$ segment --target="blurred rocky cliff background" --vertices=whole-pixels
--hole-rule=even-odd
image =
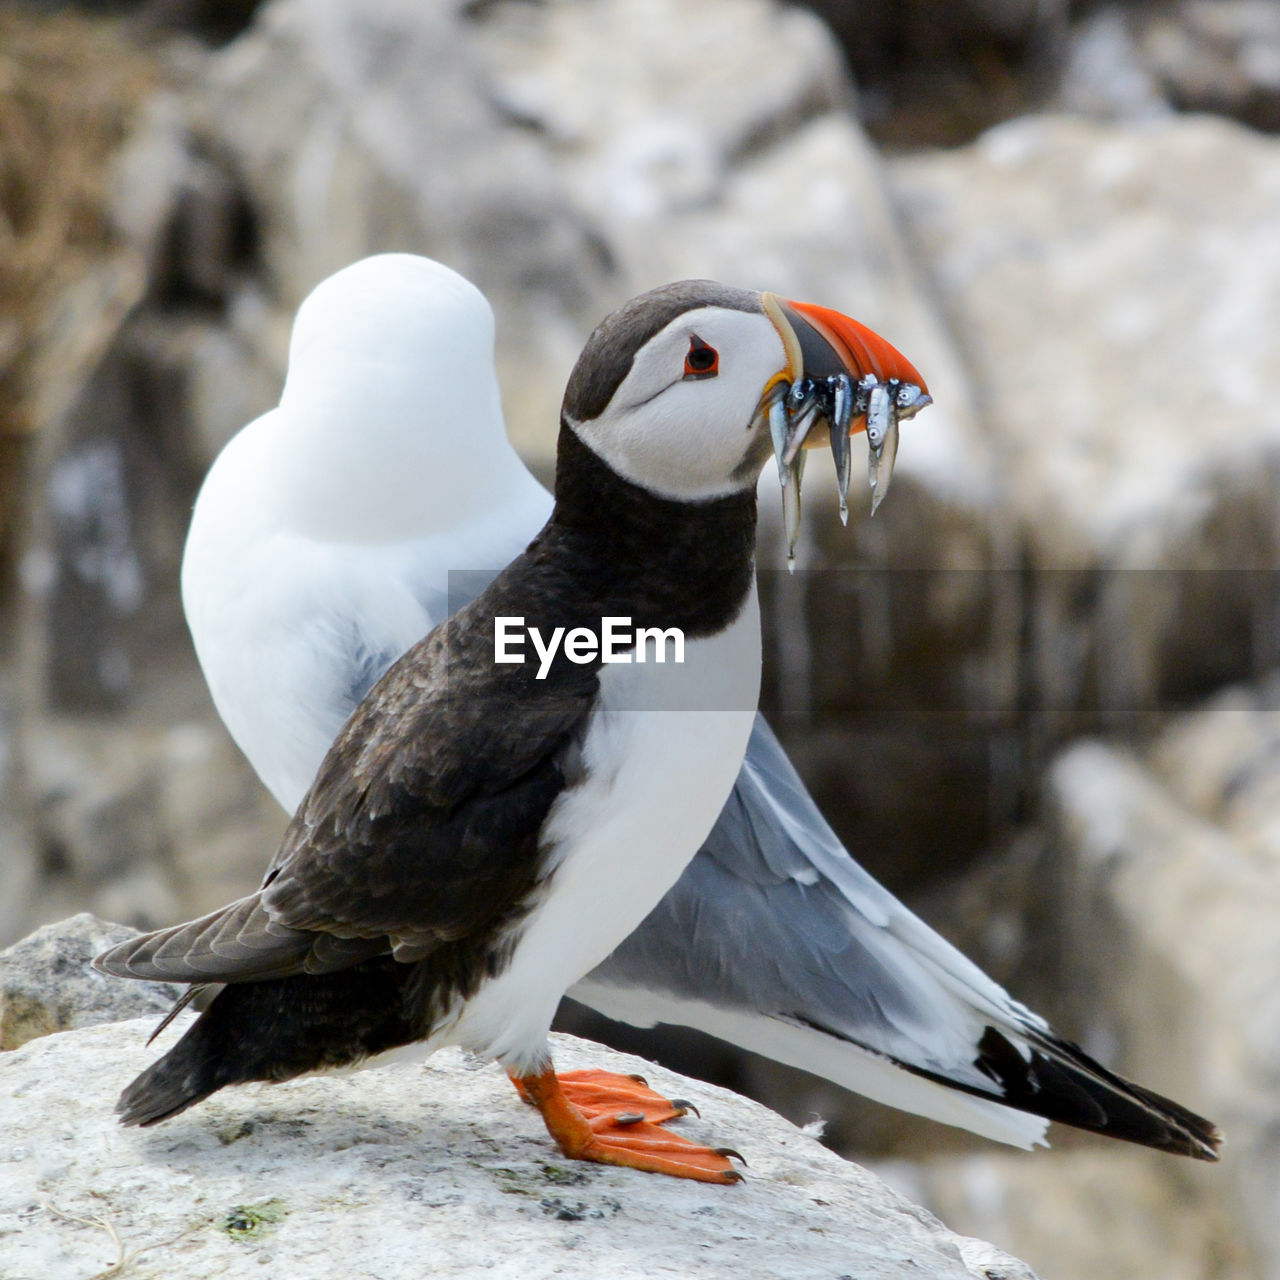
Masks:
[[[77,910],[145,927],[209,909],[254,886],[285,821],[220,729],[180,618],[176,578],[188,513],[203,471],[230,434],[277,398],[292,311],[318,279],[364,253],[398,248],[437,256],[477,282],[495,304],[506,411],[513,437],[538,473],[548,476],[562,383],[589,328],[626,297],[674,277],[707,275],[841,307],[885,333],[925,371],[937,404],[905,430],[894,493],[873,523],[859,501],[845,530],[817,477],[795,578],[785,576],[776,527],[762,533],[768,652],[766,709],[852,853],[1022,997],[1105,1061],[1219,1120],[1230,1138],[1223,1166],[1212,1170],[1059,1132],[1052,1153],[1008,1154],[688,1036],[619,1041],[758,1095],[800,1121],[822,1113],[836,1149],[886,1171],[960,1229],[1023,1255],[1046,1279],[1280,1277],[1280,266],[1280,4],[1264,0],[1098,5],[1066,0],[701,0],[244,0],[61,4],[0,5],[0,944]],[[777,485],[764,477],[767,527]]]

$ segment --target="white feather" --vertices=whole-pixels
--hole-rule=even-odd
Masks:
[[[498,570],[518,554],[546,520],[553,503],[506,442],[492,357],[492,316],[482,295],[460,276],[431,261],[397,253],[364,260],[323,282],[299,312],[283,404],[246,426],[221,452],[200,490],[184,554],[181,591],[188,624],[216,708],[236,742],[283,807],[293,813],[359,695],[354,687],[365,665],[374,677],[446,616],[450,570]]]
[[[586,980],[570,993],[607,1016],[638,1026],[653,1026],[660,1022],[691,1026],[774,1060],[819,1075],[864,1097],[995,1140],[1025,1149],[1044,1144],[1049,1121],[943,1085],[903,1069],[892,1061],[811,1028],[704,1003],[657,996],[637,988],[624,989],[606,986]]]

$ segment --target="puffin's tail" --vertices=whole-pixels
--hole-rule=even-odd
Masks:
[[[218,1053],[218,1021],[206,1011],[173,1048],[134,1079],[122,1092],[116,1106],[121,1122],[126,1125],[152,1125],[180,1113],[225,1085],[254,1077],[234,1072]]]
[[[175,1115],[226,1085],[252,1081],[282,1081],[314,1070],[350,1064],[417,1038],[404,1013],[403,989],[417,966],[393,960],[383,939],[353,939],[289,928],[273,920],[258,892],[195,921],[131,938],[95,958],[95,968],[115,976],[185,982],[209,995],[213,984],[224,984],[179,1042],[126,1088],[116,1108],[124,1124],[149,1125]],[[193,998],[189,992],[156,1032]]]
[[[398,964],[388,955],[339,972],[238,983],[224,987],[174,1047],[125,1087],[116,1108],[123,1125],[152,1125],[174,1116],[225,1086],[252,1081],[278,1082],[316,1070],[356,1064],[362,1059],[418,1038],[403,1010],[402,988],[413,966]]]

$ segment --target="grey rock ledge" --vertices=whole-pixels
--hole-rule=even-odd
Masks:
[[[961,1238],[877,1179],[758,1104],[584,1041],[555,1036],[556,1065],[641,1072],[660,1090],[694,1099],[704,1116],[677,1122],[690,1138],[741,1148],[750,1162],[745,1183],[724,1187],[565,1161],[497,1067],[447,1050],[425,1062],[228,1090],[155,1130],[122,1129],[111,1112],[117,1092],[157,1051],[144,1046],[155,1021],[142,1019],[48,1035],[0,1058],[0,1274],[10,1280],[86,1280],[119,1272],[134,1280],[192,1280],[273,1271],[296,1280],[399,1280],[422,1275],[530,1280],[555,1276],[640,1280],[660,1276],[779,1280],[973,1280],[1035,1280],[1027,1266],[982,1243]]]

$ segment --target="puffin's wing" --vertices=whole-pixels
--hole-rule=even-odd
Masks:
[[[758,716],[744,765],[732,797],[707,843],[666,898],[619,948],[570,993],[610,1015],[645,1026],[664,1020],[690,1025],[820,1075],[881,1101],[1025,1147],[1044,1138],[1045,1117],[1159,1147],[1211,1158],[1217,1138],[1213,1126],[1165,1099],[1131,1086],[1055,1035],[1046,1022],[1014,999],[894,898],[854,862],[820,814],[765,721]]]
[[[515,667],[498,674],[491,661],[450,666],[446,658],[450,642],[468,648],[457,616],[410,650],[369,693],[327,755],[309,792],[289,827],[267,883],[257,893],[197,921],[131,940],[98,957],[97,966],[114,974],[184,981],[241,981],[306,972],[332,972],[388,951],[404,962],[421,959],[448,942],[496,929],[520,916],[541,875],[540,832],[550,806],[564,788],[595,685],[595,674],[535,685],[518,699],[519,715],[512,714],[512,692],[505,683],[522,678]]]
[[[346,938],[291,929],[265,909],[261,891],[193,921],[133,938],[117,945],[95,959],[94,966],[115,976],[196,983],[244,981],[283,977],[302,972],[319,973],[345,968],[390,949],[385,939]],[[166,1016],[157,1033],[195,997],[198,987],[193,987]]]

